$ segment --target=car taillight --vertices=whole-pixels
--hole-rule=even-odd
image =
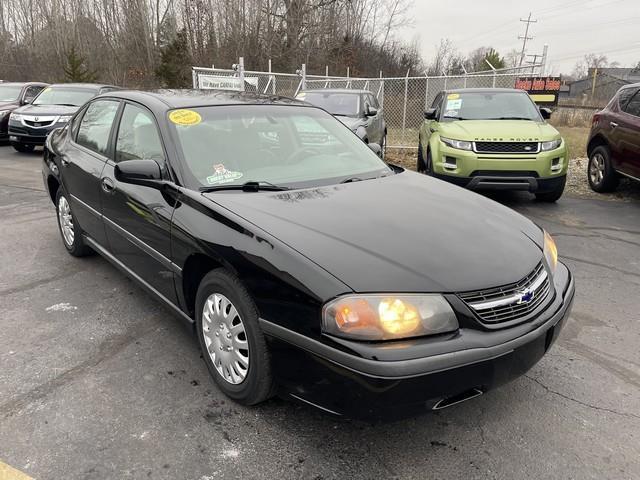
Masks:
[[[599,113],[595,113],[592,119],[592,127],[598,126],[597,125],[598,123],[600,118],[600,114]]]

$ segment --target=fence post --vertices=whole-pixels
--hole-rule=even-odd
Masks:
[[[302,90],[306,90],[306,64],[303,63],[302,66],[302,77],[301,84]]]
[[[244,93],[245,90],[244,71],[244,57],[239,57],[239,77],[241,85],[241,89]]]
[[[427,76],[425,71],[426,86],[425,91],[425,109],[426,111],[429,107],[428,99],[429,97],[429,79],[428,74]]]
[[[196,71],[196,69],[192,67],[192,81],[193,87],[194,89],[198,89],[198,79]]]
[[[402,133],[402,143],[404,148],[406,141],[406,115],[407,111],[408,91],[408,80],[410,69],[408,69],[405,79],[405,91],[403,109]]]

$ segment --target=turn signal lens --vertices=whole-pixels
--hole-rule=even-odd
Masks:
[[[544,254],[546,258],[552,273],[555,273],[558,261],[558,250],[556,244],[554,240],[548,232],[544,231]]]
[[[455,331],[458,327],[457,319],[448,302],[440,295],[414,295],[410,294],[394,295],[355,295],[341,297],[330,302],[323,308],[323,332],[330,334],[353,339],[374,341],[413,337]]]

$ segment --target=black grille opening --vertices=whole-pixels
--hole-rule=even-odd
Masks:
[[[475,141],[475,151],[479,153],[517,153],[526,154],[537,153],[539,150],[539,142],[493,142]]]

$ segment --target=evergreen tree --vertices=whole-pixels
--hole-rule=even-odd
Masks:
[[[85,64],[85,59],[77,53],[73,45],[66,55],[66,65],[64,68],[65,81],[69,82],[88,83],[95,82],[97,78],[97,72],[89,69]]]
[[[191,83],[191,68],[192,64],[191,57],[188,46],[186,31],[182,28],[176,35],[174,39],[160,49],[160,63],[156,69],[155,74],[158,79],[165,88],[189,88]]]

